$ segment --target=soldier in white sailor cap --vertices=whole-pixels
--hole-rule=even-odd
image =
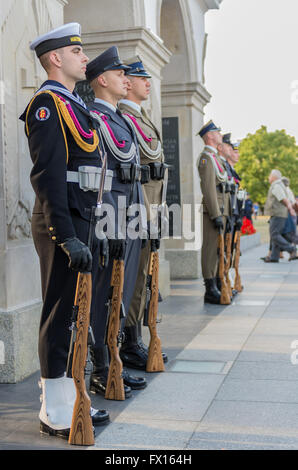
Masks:
[[[99,139],[89,112],[83,101],[74,91],[77,81],[84,80],[88,57],[83,53],[81,39],[81,26],[77,23],[69,23],[53,30],[39,37],[31,43],[30,47],[37,55],[48,77],[33,97],[20,118],[24,123],[33,165],[30,177],[36,196],[32,219],[32,233],[40,264],[43,306],[42,305],[39,336],[39,355],[41,375],[42,404],[39,416],[41,432],[66,438],[69,434],[75,397],[75,386],[67,365],[70,337],[71,316],[78,272],[92,272],[92,279],[97,276],[100,242],[95,237],[93,244],[88,243],[88,234],[91,226],[90,219],[91,208],[96,206],[98,189],[89,187],[82,189],[79,181],[68,175],[78,175],[82,164],[90,172],[97,170],[101,163],[99,152]],[[93,425],[109,422],[109,414],[104,410],[91,410]]]

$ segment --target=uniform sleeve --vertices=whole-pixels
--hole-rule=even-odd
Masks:
[[[198,167],[201,183],[201,187],[203,198],[204,209],[206,209],[211,219],[221,216],[221,213],[218,202],[216,186],[216,180],[213,165],[209,157],[203,154],[199,160]]]
[[[67,238],[76,236],[69,210],[68,201],[66,176],[67,168],[67,144],[64,132],[63,124],[60,120],[53,98],[48,94],[43,94],[36,97],[29,110],[27,118],[27,129],[30,152],[33,165],[30,177],[33,188],[39,201],[48,227],[49,234],[54,242],[61,243]]]

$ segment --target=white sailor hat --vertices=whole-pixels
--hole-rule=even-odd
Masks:
[[[39,57],[49,51],[60,48],[73,45],[81,45],[81,24],[73,22],[61,26],[48,32],[48,33],[42,35],[35,39],[30,45],[30,50],[35,50],[37,57]]]

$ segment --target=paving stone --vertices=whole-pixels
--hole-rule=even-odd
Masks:
[[[228,376],[217,395],[217,400],[239,401],[254,402],[266,402],[289,403],[298,404],[298,397],[297,388],[298,384],[296,381],[278,380],[246,379],[233,379]]]

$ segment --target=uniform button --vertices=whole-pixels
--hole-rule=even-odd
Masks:
[[[53,231],[55,229],[53,227],[49,227],[49,231]]]
[[[56,236],[52,236],[52,240],[55,241],[56,240]]]

